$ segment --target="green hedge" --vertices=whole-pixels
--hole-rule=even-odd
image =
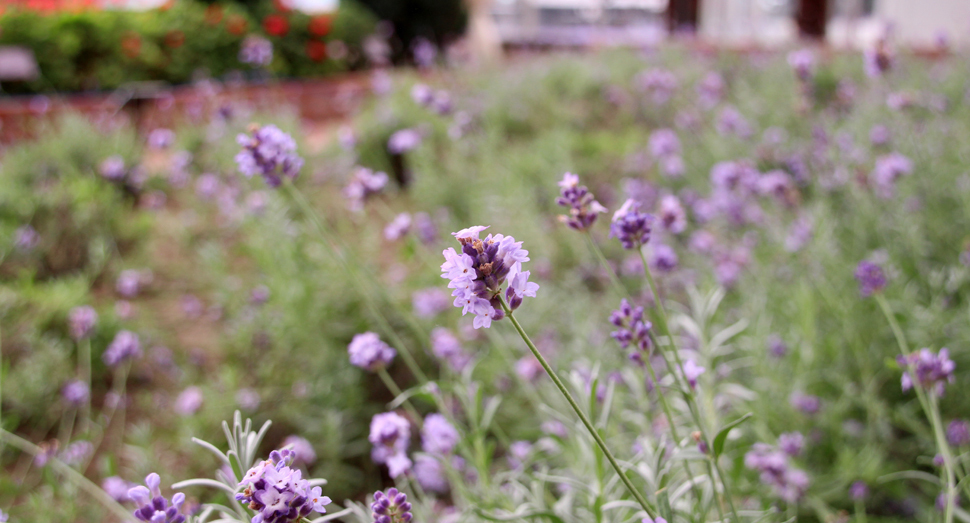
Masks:
[[[17,45],[32,48],[42,74],[37,80],[2,84],[3,91],[17,93],[111,89],[127,82],[155,80],[177,83],[189,82],[198,72],[218,77],[235,70],[247,70],[248,66],[237,61],[240,43],[248,34],[261,34],[274,43],[274,60],[270,68],[276,76],[319,76],[362,66],[361,40],[373,31],[376,20],[367,9],[351,1],[342,0],[339,12],[333,15],[328,32],[324,35],[312,34],[310,28],[313,17],[297,12],[273,12],[269,6],[261,11],[267,14],[259,18],[237,5],[206,5],[184,0],[167,9],[146,12],[92,11],[73,13],[42,14],[26,11],[12,11],[0,16],[0,45]],[[349,46],[348,57],[340,60],[311,56],[310,49],[316,45],[316,51],[331,40],[341,40]],[[264,27],[265,16],[279,16],[285,19],[289,28],[285,35],[266,35]]]

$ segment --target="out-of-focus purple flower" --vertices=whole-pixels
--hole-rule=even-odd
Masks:
[[[723,108],[720,113],[716,125],[716,130],[722,135],[727,135],[732,134],[742,138],[748,138],[753,134],[753,130],[748,122],[736,108],[729,106]]]
[[[133,269],[127,269],[120,273],[115,286],[117,293],[126,298],[134,298],[139,292],[143,284],[150,282],[151,276],[149,273]]]
[[[180,299],[180,306],[186,317],[195,318],[200,317],[204,310],[204,306],[201,300],[193,294],[185,294]]]
[[[567,428],[563,423],[556,420],[551,420],[542,423],[540,427],[544,433],[563,439],[567,438],[569,433]]]
[[[374,497],[374,502],[371,504],[372,516],[374,523],[408,523],[412,520],[411,505],[407,500],[406,494],[397,490],[396,488],[391,488],[386,493],[379,491],[375,492]]]
[[[633,178],[627,178],[623,180],[623,192],[628,199],[632,199],[638,202],[646,208],[651,208],[655,205],[658,194],[657,190],[648,182],[644,180]]]
[[[459,339],[447,329],[442,327],[437,327],[432,330],[430,338],[432,353],[438,358],[445,361],[454,371],[459,372],[471,361],[471,357],[464,350]]]
[[[629,198],[614,214],[610,228],[610,237],[617,238],[625,249],[636,249],[648,243],[650,239],[653,216],[649,214],[640,212],[640,203]]]
[[[809,49],[801,49],[789,53],[787,57],[787,62],[792,69],[796,77],[799,81],[804,82],[811,80],[815,70],[815,54]]]
[[[99,167],[99,171],[102,177],[111,181],[119,181],[123,179],[127,173],[124,160],[120,155],[113,155],[102,161]]]
[[[664,230],[673,234],[680,234],[686,229],[687,223],[687,215],[679,199],[673,195],[665,195],[660,201],[658,212],[659,221]]]
[[[388,175],[383,172],[375,172],[370,169],[358,166],[355,170],[350,180],[343,190],[344,195],[348,201],[348,206],[351,210],[358,211],[362,209],[364,201],[369,197],[381,191],[386,185],[388,181]]]
[[[948,426],[946,430],[947,442],[954,447],[962,447],[970,444],[970,423],[966,420],[953,420]]]
[[[431,318],[447,310],[450,305],[451,300],[446,292],[437,287],[433,287],[415,291],[412,295],[412,304],[415,315],[424,318]]]
[[[895,60],[895,55],[892,49],[884,38],[880,38],[873,47],[864,50],[863,55],[863,67],[866,75],[872,78],[880,77],[893,67]]]
[[[863,260],[857,266],[854,273],[855,278],[859,284],[859,292],[862,297],[869,297],[874,293],[879,292],[885,287],[887,280],[885,275],[881,266],[876,263],[871,261]]]
[[[94,450],[94,446],[91,442],[84,440],[74,441],[60,452],[59,459],[70,466],[78,466],[84,463],[92,454]]]
[[[899,178],[912,172],[913,168],[912,161],[904,155],[894,152],[877,158],[875,166],[871,174],[871,178],[875,188],[877,195],[883,198],[892,198],[895,192],[895,183]]]
[[[814,231],[814,223],[810,216],[801,216],[792,222],[788,230],[784,245],[787,252],[796,252],[802,249],[807,242],[811,239]]]
[[[776,358],[782,358],[788,353],[788,345],[777,335],[773,335],[768,338],[768,354]]]
[[[806,473],[799,469],[792,467],[787,454],[765,443],[756,443],[751,450],[744,457],[745,466],[760,473],[760,478],[763,484],[771,487],[776,496],[789,503],[795,503],[804,496],[810,482]]]
[[[390,93],[393,89],[393,79],[387,71],[383,69],[375,69],[371,75],[371,87],[375,94],[379,96],[384,96]]]
[[[255,216],[260,216],[265,212],[267,204],[267,194],[263,191],[254,191],[246,196],[246,207],[249,213]]]
[[[222,185],[218,175],[210,173],[203,173],[197,180],[195,186],[196,194],[200,200],[207,201],[212,200],[218,193]]]
[[[412,216],[408,213],[400,213],[389,223],[385,227],[383,232],[385,240],[392,241],[397,240],[407,235],[411,228],[412,224]]]
[[[111,498],[120,503],[122,503],[129,500],[128,492],[133,486],[131,483],[117,476],[111,476],[106,478],[102,482],[101,487]]]
[[[18,228],[17,228],[14,234],[14,245],[17,250],[24,252],[33,250],[39,243],[40,237],[36,230],[30,225],[24,225]]]
[[[772,170],[761,175],[757,182],[757,189],[760,194],[773,197],[783,204],[791,204],[791,194],[794,189],[794,182],[791,176],[786,172],[782,170]]]
[[[412,43],[412,53],[415,63],[421,68],[427,69],[433,67],[438,54],[437,48],[429,39],[422,37],[416,37]]]
[[[489,328],[492,321],[502,319],[505,314],[500,304],[502,288],[507,279],[509,284],[505,292],[509,307],[515,310],[526,296],[535,297],[539,286],[528,281],[531,272],[522,270],[522,263],[529,260],[528,251],[522,248],[522,242],[516,242],[513,237],[500,234],[489,234],[485,239],[479,239],[480,234],[488,226],[474,226],[452,233],[461,245],[461,254],[450,248],[443,251],[445,262],[441,265],[442,277],[450,280],[448,287],[453,289],[454,306],[463,308],[463,315],[472,312],[475,316],[473,323],[474,328]]]
[[[626,299],[621,299],[620,308],[611,312],[610,323],[619,328],[610,334],[624,349],[632,345],[641,351],[648,351],[651,344],[649,336],[652,326],[651,322],[644,318],[644,310],[642,306],[632,307]],[[642,356],[635,354],[631,356],[635,361],[642,361]]]
[[[947,494],[944,492],[938,495],[935,502],[935,507],[938,511],[942,513],[946,511],[947,501]],[[960,501],[959,494],[955,491],[950,494],[954,506],[960,506]]]
[[[422,450],[428,454],[443,455],[452,454],[460,439],[459,433],[451,423],[441,414],[434,413],[426,416],[421,432],[422,444]]]
[[[156,210],[163,209],[167,201],[167,196],[165,192],[161,190],[152,190],[143,194],[141,200],[139,201],[140,205],[147,209]]]
[[[443,494],[447,492],[450,486],[447,478],[441,458],[436,457],[425,454],[420,454],[415,457],[412,472],[415,478],[425,491],[433,492]]]
[[[410,93],[412,100],[419,105],[426,107],[430,105],[434,98],[434,92],[432,88],[423,83],[417,83],[412,86]]]
[[[296,435],[290,435],[282,442],[282,447],[291,449],[294,453],[294,460],[301,462],[309,466],[316,462],[317,456],[313,446],[307,439]]]
[[[235,395],[235,399],[237,404],[242,411],[252,412],[258,409],[261,402],[261,396],[257,390],[250,388],[240,388]]]
[[[161,495],[160,488],[161,479],[157,473],[150,473],[145,480],[147,486],[137,486],[129,490],[128,495],[129,499],[135,502],[138,507],[134,512],[134,516],[141,521],[152,523],[182,523],[187,519],[181,513],[181,508],[185,500],[185,495],[181,493],[174,494],[170,503]]]
[[[174,406],[175,412],[183,416],[190,416],[195,414],[202,406],[204,399],[202,391],[199,387],[191,386],[181,392],[176,399]]]
[[[800,455],[804,447],[804,436],[798,432],[791,432],[789,433],[784,433],[779,436],[778,443],[779,448],[787,455],[793,457]]]
[[[348,351],[350,362],[353,365],[369,371],[374,372],[389,365],[393,360],[396,354],[396,350],[392,348],[380,339],[376,333],[370,332],[365,332],[354,336],[351,342],[348,346]]]
[[[114,367],[125,361],[141,357],[142,351],[139,336],[131,331],[123,330],[118,332],[113,340],[108,346],[102,355],[102,359],[107,366]]]
[[[943,348],[935,354],[926,347],[906,357],[900,355],[897,360],[901,367],[905,369],[902,376],[902,390],[907,391],[914,386],[913,374],[916,378],[915,383],[927,391],[931,391],[940,396],[944,395],[946,383],[952,383],[954,379],[953,373],[955,369],[955,364],[949,357],[949,349]]]
[[[191,153],[183,150],[173,154],[170,161],[168,176],[168,182],[174,187],[181,188],[188,184],[190,177],[188,170],[191,164],[193,157]]]
[[[661,272],[668,272],[673,271],[677,267],[679,259],[673,248],[665,244],[654,244],[652,248],[649,260],[649,264],[652,269]]]
[[[235,499],[255,511],[256,515],[252,520],[256,523],[294,523],[307,519],[311,512],[326,513],[326,506],[331,503],[330,498],[322,495],[322,487],[311,487],[310,481],[302,478],[302,470],[291,468],[295,455],[292,450],[286,448],[270,453],[269,460],[259,462],[248,471],[238,486],[246,488],[235,495]]]
[[[698,83],[696,88],[700,105],[706,109],[712,108],[718,104],[724,96],[725,84],[723,77],[718,72],[708,72]]]
[[[790,397],[790,404],[803,413],[811,415],[818,413],[821,408],[821,400],[819,397],[798,392],[794,392]]]
[[[98,320],[98,316],[95,310],[89,306],[79,306],[71,309],[68,315],[68,329],[71,337],[75,340],[79,340],[90,337]]]
[[[430,109],[436,113],[443,116],[451,113],[454,107],[450,94],[444,90],[439,90],[434,93],[434,96],[430,104]]]
[[[149,147],[157,150],[166,149],[174,143],[175,139],[175,133],[171,129],[163,128],[158,128],[150,131],[147,141]]]
[[[861,481],[856,481],[851,484],[849,491],[849,497],[854,501],[861,501],[866,499],[869,495],[869,487],[865,482]]]
[[[387,147],[388,151],[392,154],[403,154],[417,148],[421,143],[423,139],[422,134],[418,129],[412,128],[408,128],[399,130],[393,133],[388,140]]]
[[[86,403],[90,396],[90,390],[87,384],[80,380],[74,379],[66,383],[62,389],[62,396],[67,403],[76,407],[80,406]]]
[[[238,57],[239,61],[254,67],[263,67],[267,66],[272,62],[273,56],[273,43],[267,39],[257,35],[249,35],[243,41],[241,45]]]
[[[544,371],[544,369],[535,357],[530,354],[521,358],[516,362],[515,367],[516,374],[522,379],[527,382],[533,382],[539,378]]]
[[[296,152],[296,143],[291,136],[284,132],[274,125],[267,125],[260,127],[256,126],[251,130],[251,134],[238,134],[236,141],[242,148],[235,158],[239,172],[248,178],[257,175],[261,175],[270,187],[277,187],[282,184],[283,177],[295,179],[303,165],[304,161]]]
[[[341,126],[338,131],[337,139],[340,147],[346,151],[351,152],[356,148],[357,142],[357,135],[353,128],[349,126]]]
[[[690,359],[683,363],[682,370],[684,378],[686,379],[691,388],[696,388],[698,378],[705,372],[705,368],[697,365],[694,361]]]
[[[674,131],[670,129],[665,128],[654,131],[649,138],[649,146],[651,154],[656,158],[660,158],[673,155],[679,155],[681,151],[681,145],[679,139]]]
[[[700,254],[709,254],[713,251],[717,244],[716,238],[710,231],[704,230],[699,230],[690,235],[689,246],[691,251]]]
[[[533,448],[533,443],[526,441],[520,440],[512,443],[509,446],[507,459],[510,467],[514,469],[521,469],[529,456],[532,452]]]
[[[403,474],[411,468],[412,462],[407,456],[407,450],[410,440],[410,423],[403,417],[394,412],[389,412],[375,415],[371,420],[369,440],[373,446],[371,455],[374,462],[378,464],[384,464],[388,466],[390,476],[394,478]]]
[[[249,300],[251,304],[256,305],[260,305],[265,304],[268,300],[270,296],[270,292],[269,288],[264,285],[259,285],[251,290]]]
[[[667,103],[678,87],[678,81],[676,75],[670,71],[663,69],[651,69],[642,72],[637,75],[634,80],[634,84],[639,91],[651,97],[651,101],[656,105],[663,105]]]

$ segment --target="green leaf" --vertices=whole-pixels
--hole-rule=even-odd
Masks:
[[[728,433],[734,428],[738,426],[754,415],[752,413],[748,413],[725,426],[720,430],[714,439],[712,446],[713,454],[715,458],[721,455]]]

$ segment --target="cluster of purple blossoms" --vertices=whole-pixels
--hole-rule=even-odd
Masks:
[[[414,128],[408,128],[399,130],[392,134],[388,139],[387,148],[391,154],[400,155],[415,149],[421,145],[423,138],[422,132]]]
[[[412,222],[412,216],[408,213],[400,213],[389,223],[385,227],[383,231],[384,238],[389,241],[395,241],[405,236],[411,230]]]
[[[307,465],[311,465],[316,462],[317,456],[313,446],[307,439],[296,435],[291,435],[283,440],[283,447],[292,450],[294,454],[294,461],[303,463]]]
[[[873,262],[864,260],[859,263],[856,268],[854,274],[855,278],[858,282],[860,295],[863,297],[868,297],[877,292],[881,291],[887,283],[887,279],[881,266]]]
[[[614,214],[610,228],[610,237],[617,238],[625,249],[636,249],[650,242],[651,227],[654,217],[647,213],[640,212],[640,203],[629,198]]]
[[[349,359],[351,364],[371,372],[375,372],[390,365],[396,355],[396,350],[392,348],[380,339],[376,333],[370,332],[365,332],[354,336],[351,342],[348,346]]]
[[[132,513],[138,520],[153,523],[183,523],[187,518],[180,513],[186,496],[181,493],[174,494],[170,503],[160,493],[160,476],[156,473],[150,473],[145,480],[147,486],[137,486],[128,490],[128,497],[140,507]]]
[[[815,68],[815,55],[810,49],[801,49],[789,53],[787,57],[787,62],[792,69],[797,79],[801,82],[808,82],[814,74]]]
[[[446,362],[452,370],[459,372],[466,367],[471,360],[471,356],[465,352],[459,339],[447,329],[442,327],[437,327],[432,330],[430,338],[431,350],[436,357]]]
[[[120,181],[126,176],[127,172],[124,160],[120,155],[113,155],[102,161],[99,167],[99,172],[102,177],[110,181]]]
[[[116,282],[115,288],[118,294],[126,298],[134,298],[139,292],[143,284],[150,282],[151,278],[150,273],[134,269],[126,269],[121,272]]]
[[[422,450],[427,453],[438,455],[447,455],[452,453],[457,445],[460,439],[459,433],[451,423],[441,414],[434,413],[426,416],[421,432],[422,442]]]
[[[479,240],[479,234],[489,226],[473,226],[453,234],[462,246],[460,254],[451,247],[443,251],[445,262],[441,265],[442,277],[450,280],[448,287],[453,289],[454,306],[463,308],[463,314],[474,313],[474,328],[489,328],[493,320],[501,320],[505,315],[501,302],[502,287],[508,281],[505,297],[511,310],[516,310],[526,296],[535,297],[539,285],[528,281],[531,271],[522,271],[522,263],[529,260],[528,251],[521,248],[523,242],[516,242],[513,237],[500,234],[491,235]]]
[[[374,493],[374,501],[371,505],[372,515],[375,523],[408,523],[412,520],[411,505],[407,500],[406,494],[397,490],[396,488],[390,488],[386,494],[380,490]]]
[[[861,481],[856,481],[852,483],[849,489],[849,497],[854,501],[861,501],[866,499],[869,495],[869,487],[865,482]]]
[[[68,315],[68,330],[73,340],[80,340],[90,337],[98,320],[98,316],[95,310],[89,306],[79,306],[71,309]]]
[[[787,503],[795,503],[803,497],[810,483],[808,475],[802,470],[793,467],[789,460],[789,454],[773,446],[763,443],[756,443],[743,459],[746,467],[759,472],[761,481],[772,488],[775,494]]]
[[[447,310],[450,305],[451,300],[446,292],[437,287],[433,287],[415,291],[412,295],[412,307],[416,316],[424,318],[431,318]]]
[[[416,455],[413,470],[414,477],[425,490],[441,493],[446,493],[450,485],[445,473],[445,464],[449,459],[456,469],[463,467],[464,463],[460,458],[452,455],[460,439],[459,433],[444,416],[437,414],[430,414],[425,419],[421,432],[423,454]]]
[[[720,113],[715,127],[719,134],[724,135],[728,135],[732,134],[741,138],[749,138],[753,133],[752,127],[739,111],[735,107],[724,107]]]
[[[687,215],[680,201],[676,196],[668,194],[661,198],[658,211],[659,222],[665,231],[675,234],[679,234],[684,232],[687,226]]]
[[[87,384],[79,379],[68,381],[62,389],[62,396],[67,403],[76,407],[82,405],[87,402],[90,396],[90,390]]]
[[[953,420],[948,426],[946,430],[946,435],[948,443],[954,447],[962,447],[970,444],[970,423],[966,420]]]
[[[453,105],[451,97],[447,91],[443,90],[434,90],[426,84],[418,83],[411,88],[411,98],[418,104],[435,112],[440,115],[445,115],[450,113],[453,109]]]
[[[700,105],[706,109],[709,109],[717,105],[723,97],[725,88],[725,82],[722,76],[716,72],[708,72],[697,84],[696,89]]]
[[[678,81],[676,75],[670,71],[663,69],[651,69],[640,73],[635,77],[634,81],[638,90],[650,96],[652,101],[656,105],[662,105],[667,103],[677,89],[678,85]]]
[[[911,173],[913,169],[912,161],[904,155],[895,152],[877,158],[875,165],[871,174],[871,178],[876,194],[880,197],[886,199],[892,198],[895,193],[895,184],[897,180],[903,176]]]
[[[239,53],[238,58],[240,62],[256,67],[263,67],[267,66],[272,62],[273,56],[273,44],[268,39],[255,35],[249,35],[243,41]]]
[[[684,166],[681,154],[681,147],[679,139],[673,130],[664,128],[654,131],[649,138],[649,146],[651,154],[659,163],[661,171],[667,176],[672,177],[678,177],[684,174]]]
[[[369,440],[373,446],[371,456],[374,463],[387,465],[390,476],[394,478],[406,473],[413,465],[407,454],[407,450],[410,440],[410,424],[407,419],[394,412],[388,412],[375,415],[372,419],[370,426]]]
[[[934,392],[938,396],[943,396],[947,382],[953,383],[954,377],[955,364],[949,357],[949,350],[943,347],[936,355],[926,347],[906,357],[900,355],[897,360],[900,366],[906,369],[903,373],[901,382],[903,391],[908,391],[916,384],[925,390]]]
[[[782,433],[778,439],[778,446],[786,455],[793,457],[800,455],[804,447],[804,437],[800,432]]]
[[[677,268],[679,259],[674,249],[667,245],[658,243],[652,246],[649,263],[651,269],[662,272],[670,272]]]
[[[684,378],[688,383],[691,388],[696,388],[698,382],[698,378],[706,371],[705,367],[698,366],[694,361],[690,359],[683,363],[681,370]]]
[[[381,191],[386,185],[389,179],[387,174],[383,172],[375,172],[370,169],[362,167],[358,167],[354,172],[350,180],[343,190],[344,195],[348,201],[348,206],[351,210],[356,211],[362,210],[364,201],[369,197]]]
[[[817,414],[821,409],[821,399],[817,396],[796,392],[790,395],[789,401],[791,405],[802,413],[809,415]]]
[[[25,225],[16,229],[14,236],[14,245],[17,250],[24,252],[33,250],[40,243],[40,236],[34,228],[30,225]]]
[[[139,336],[131,331],[123,330],[118,332],[113,340],[108,346],[102,355],[102,359],[107,366],[114,367],[126,361],[141,357],[142,351]]]
[[[648,351],[651,345],[650,334],[652,323],[644,318],[644,310],[642,306],[632,307],[626,299],[621,299],[620,308],[611,312],[610,322],[619,329],[612,332],[611,336],[625,349],[631,345],[642,351]],[[630,358],[641,363],[643,357],[638,353],[633,353]]]
[[[892,138],[891,131],[884,125],[879,124],[873,126],[870,130],[869,137],[870,141],[873,146],[883,146],[888,144]]]
[[[184,390],[178,395],[174,404],[174,409],[177,414],[184,416],[190,416],[194,414],[201,408],[204,401],[204,396],[201,389],[196,386],[190,386]]]
[[[584,231],[588,230],[594,223],[598,214],[607,212],[606,208],[596,201],[592,193],[584,186],[579,186],[579,176],[568,172],[563,175],[563,179],[558,184],[561,189],[560,196],[556,201],[558,205],[569,208],[569,215],[560,215],[559,219],[573,229]]]
[[[171,129],[163,128],[157,128],[150,132],[147,140],[148,146],[152,149],[161,150],[169,147],[175,142],[175,133]]]
[[[283,176],[293,179],[297,177],[304,161],[296,152],[296,144],[292,137],[274,125],[266,125],[261,127],[255,126],[251,129],[251,135],[243,133],[239,134],[236,141],[243,148],[235,157],[238,169],[246,177],[261,175],[270,187],[277,187],[281,185]]]
[[[270,452],[270,459],[256,464],[246,474],[238,486],[246,486],[243,491],[235,495],[236,500],[248,505],[256,514],[251,523],[286,523],[300,521],[307,517],[311,512],[326,514],[326,505],[331,504],[331,498],[322,495],[321,487],[311,487],[310,482],[302,477],[302,471],[290,467],[296,455],[294,451],[286,449]]]

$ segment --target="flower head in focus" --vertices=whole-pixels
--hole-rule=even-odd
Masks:
[[[560,196],[556,201],[558,205],[569,208],[568,214],[559,216],[559,220],[575,230],[587,231],[594,223],[598,214],[607,212],[607,209],[594,199],[593,195],[586,186],[579,185],[579,177],[574,174],[567,172],[559,183],[560,191]]]
[[[161,495],[160,488],[160,478],[158,474],[150,473],[145,480],[147,486],[137,486],[128,490],[128,497],[140,507],[134,511],[134,516],[141,521],[152,523],[183,523],[187,518],[180,513],[186,496],[181,493],[177,493],[171,498],[171,502]]]
[[[391,488],[386,493],[379,491],[375,492],[374,497],[374,501],[371,505],[372,515],[375,523],[408,523],[412,520],[411,505],[407,500],[407,494],[400,492],[395,488]]]
[[[257,463],[247,471],[238,487],[246,487],[235,495],[235,499],[246,505],[257,514],[252,521],[256,523],[294,523],[308,517],[313,512],[325,514],[327,505],[331,504],[331,498],[322,495],[321,486],[311,487],[310,481],[302,478],[302,471],[291,467],[296,454],[292,449],[284,448],[270,453],[269,459]]]

